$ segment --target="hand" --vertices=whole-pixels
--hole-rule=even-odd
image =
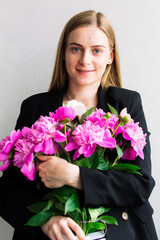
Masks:
[[[56,156],[50,156],[42,155],[38,155],[37,158],[41,161],[42,161],[37,167],[38,172],[42,182],[44,183],[46,187],[51,188],[56,188],[61,187],[65,185],[68,185],[74,187],[78,189],[82,189],[82,184],[80,175],[80,171],[79,167],[75,165],[70,163],[63,159]]]
[[[85,238],[84,232],[82,230],[79,225],[70,218],[69,217],[57,216],[53,216],[48,222],[42,226],[41,227],[42,231],[52,240],[64,240],[64,235],[69,240],[75,240],[75,236],[72,231],[73,230],[77,236],[79,240],[84,240]]]

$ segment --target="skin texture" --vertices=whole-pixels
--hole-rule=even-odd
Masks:
[[[101,80],[103,74],[107,65],[112,63],[115,55],[110,50],[108,38],[104,32],[95,26],[79,27],[72,31],[69,35],[65,52],[65,61],[68,74],[69,85],[67,91],[67,96],[64,97],[64,101],[74,99],[83,103],[89,108],[97,105],[98,97],[97,93]],[[44,156],[36,156],[43,162],[38,165],[37,170],[42,182],[49,188],[55,188],[67,185],[83,190],[80,174],[80,170],[79,167],[69,163],[64,159],[53,156]],[[84,239],[84,233],[77,223],[75,223],[72,219],[59,216],[51,218],[46,224],[41,227],[43,232],[52,240],[61,240],[64,233],[70,240],[75,239],[75,237],[71,230],[71,229],[75,232],[79,239]]]
[[[57,188],[67,185],[74,187],[78,189],[82,189],[82,185],[80,177],[80,171],[78,166],[72,164],[61,158],[54,156],[48,156],[40,155],[36,157],[43,162],[37,166],[37,169],[41,178],[41,180],[45,185],[46,187],[51,188]]]
[[[43,232],[51,239],[54,240],[58,239],[59,240],[64,240],[63,235],[64,235],[68,238],[66,239],[74,240],[75,238],[75,236],[71,230],[72,229],[77,235],[80,240],[83,240],[85,236],[82,230],[77,223],[76,223],[70,218],[59,216],[54,216],[56,217],[52,217],[48,222],[49,223],[44,224],[42,227]]]
[[[110,50],[108,39],[104,32],[98,28],[93,26],[89,27],[81,27],[76,29],[71,32],[68,38],[66,50],[65,55],[66,67],[68,74],[70,87],[75,85],[78,87],[85,87],[89,85],[100,86],[101,78],[105,70],[106,65],[111,63],[113,59],[113,55]]]

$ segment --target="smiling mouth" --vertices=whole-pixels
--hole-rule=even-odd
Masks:
[[[95,71],[93,70],[85,70],[77,69],[77,71],[87,73]]]

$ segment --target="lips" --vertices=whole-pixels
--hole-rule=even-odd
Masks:
[[[75,69],[78,71],[84,73],[89,73],[95,71],[93,70],[87,70],[79,69]]]

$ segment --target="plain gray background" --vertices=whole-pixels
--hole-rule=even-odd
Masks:
[[[160,235],[160,227],[159,223],[160,211],[159,205],[160,193],[159,188],[160,184],[159,167],[159,155],[160,145],[159,134],[160,124],[159,120],[160,116],[159,112],[160,72],[160,33],[159,29],[160,17],[160,1],[158,0],[95,0],[34,0],[0,0],[0,140],[10,133],[15,125],[22,100],[33,94],[47,90],[52,76],[52,72],[57,44],[62,29],[67,20],[75,14],[81,11],[91,9],[103,12],[111,21],[117,37],[120,55],[123,86],[130,89],[137,90],[141,94],[144,108],[149,130],[151,133],[152,157],[152,174],[156,181],[156,186],[150,198],[150,201],[155,211],[153,216],[159,237]],[[13,229],[0,218],[0,240],[12,240]]]

